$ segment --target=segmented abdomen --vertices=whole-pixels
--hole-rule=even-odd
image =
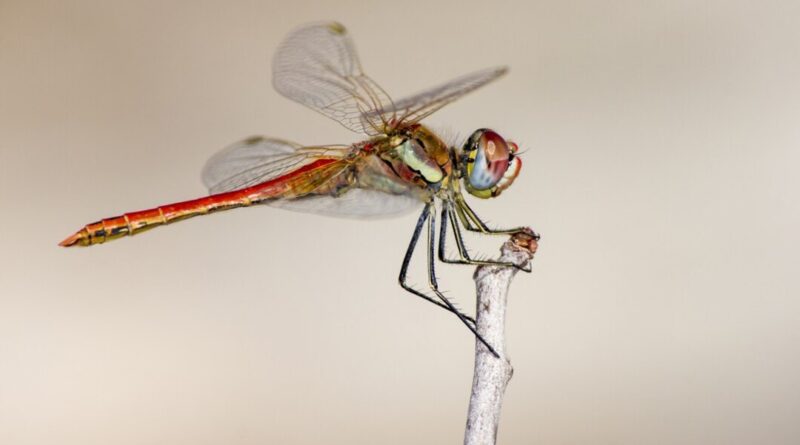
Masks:
[[[153,208],[104,219],[87,225],[60,243],[64,247],[93,245],[142,232],[158,226],[217,211],[252,205],[268,199],[291,198],[312,193],[337,173],[342,167],[335,165],[336,159],[319,159],[284,176],[243,189]]]

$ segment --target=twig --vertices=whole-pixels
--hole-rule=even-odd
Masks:
[[[476,341],[475,364],[472,391],[469,406],[464,445],[495,445],[504,391],[513,374],[513,368],[506,356],[505,345],[505,320],[508,290],[512,279],[519,269],[512,267],[482,266],[477,268],[474,277],[477,290],[477,304],[476,317],[478,333],[491,344],[501,357],[497,359],[480,341]],[[538,237],[532,232],[526,233],[516,233],[502,247],[500,261],[513,263],[521,267],[528,267],[538,246],[537,241]]]

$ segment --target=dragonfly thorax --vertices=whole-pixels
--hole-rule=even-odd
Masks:
[[[452,166],[448,149],[445,143],[428,129],[420,125],[416,125],[403,132],[390,137],[388,141],[389,148],[382,157],[391,167],[395,174],[405,181],[430,189],[437,190],[446,182],[452,171]]]

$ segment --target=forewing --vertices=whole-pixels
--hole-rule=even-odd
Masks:
[[[341,159],[347,154],[348,148],[344,146],[314,147],[303,147],[298,144],[278,139],[259,137],[252,137],[232,145],[212,156],[203,168],[202,181],[211,194],[221,193],[236,190],[258,184],[265,181],[277,178],[318,159],[326,158]]]
[[[390,116],[397,119],[390,123],[395,127],[411,124],[417,122],[436,111],[445,105],[478,88],[502,76],[508,71],[508,67],[494,67],[468,74],[414,95],[394,102],[393,108],[384,111],[384,117],[388,120]]]
[[[286,97],[311,108],[337,121],[350,130],[371,135],[381,134],[386,128],[384,117],[392,107],[391,99],[380,86],[363,73],[355,48],[344,26],[334,21],[304,26],[290,33],[278,48],[273,60],[273,86],[278,92]]]

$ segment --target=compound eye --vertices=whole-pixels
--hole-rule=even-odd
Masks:
[[[467,182],[471,188],[478,191],[491,189],[502,179],[508,168],[511,157],[511,149],[505,139],[494,131],[485,129],[476,131],[469,140],[467,150],[468,159],[467,169]]]

